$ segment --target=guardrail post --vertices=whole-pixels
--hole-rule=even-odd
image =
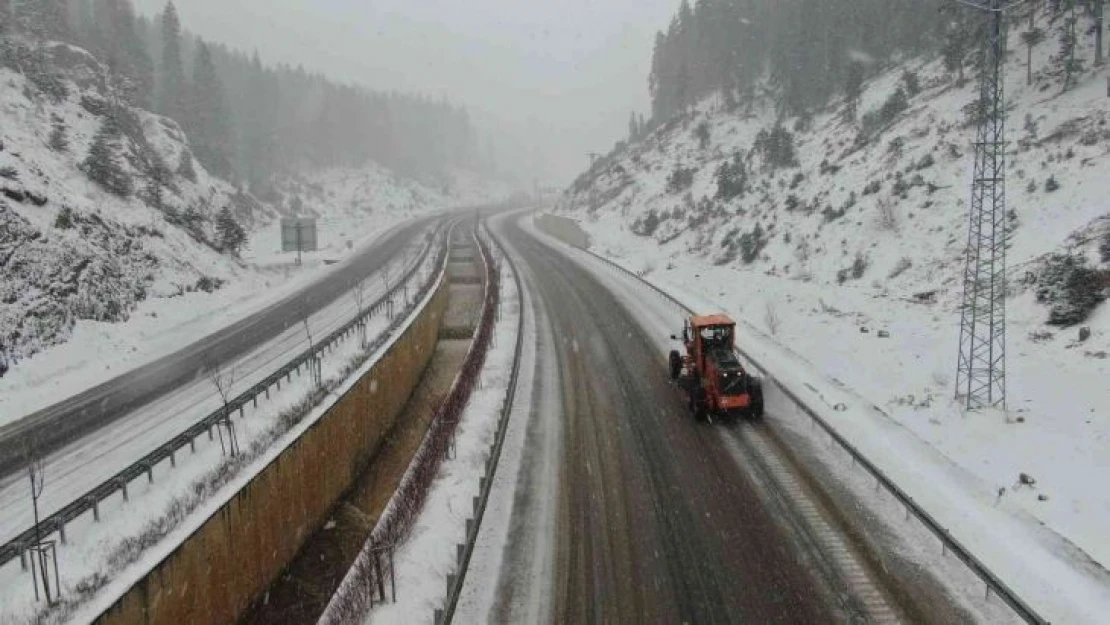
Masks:
[[[148,465],[146,468],[146,472],[148,477],[148,483],[153,484],[153,476],[152,465]]]
[[[169,457],[171,464],[171,468],[176,468],[176,451],[171,449],[169,456]]]
[[[190,438],[190,441],[191,453],[195,454],[196,453],[196,449],[195,436]]]
[[[94,500],[92,504],[93,515],[94,517],[94,522],[100,522],[99,501]]]
[[[457,544],[457,566],[461,568],[465,554],[466,546],[465,544]]]
[[[435,609],[433,621],[433,625],[442,625],[443,619],[444,614],[442,609]]]
[[[27,555],[25,547],[21,545],[19,549],[19,553],[21,568],[21,572],[27,572],[28,568]]]
[[[384,577],[380,551],[375,551],[375,561],[376,575],[379,594],[379,601],[384,604],[385,600]]]
[[[395,562],[394,564],[394,550],[392,546],[389,549],[389,554],[391,586],[391,591],[392,601],[394,604],[397,602],[396,591]]]
[[[122,481],[117,484],[122,493],[124,501],[129,502],[128,485],[126,481]]]
[[[59,523],[58,530],[60,541],[62,545],[67,545],[66,526],[64,522],[63,522]]]

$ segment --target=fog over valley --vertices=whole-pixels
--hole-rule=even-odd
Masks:
[[[495,166],[530,186],[534,177],[548,184],[564,186],[588,163],[586,152],[605,152],[626,135],[629,111],[649,112],[648,83],[650,45],[656,31],[665,26],[676,8],[672,0],[569,0],[561,3],[538,0],[481,0],[461,2],[446,0],[324,0],[312,2],[301,0],[190,0],[177,4],[184,27],[202,37],[250,52],[257,49],[265,62],[286,63],[379,90],[401,90],[445,98],[468,109],[486,147],[491,141],[495,147]],[[165,8],[163,0],[136,0],[137,10],[151,16]]]

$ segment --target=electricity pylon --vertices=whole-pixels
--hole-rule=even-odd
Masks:
[[[1006,409],[1006,329],[1005,325],[1007,217],[1005,194],[1005,145],[1004,72],[1005,38],[1003,12],[1017,3],[1004,6],[1003,0],[958,0],[964,4],[988,13],[989,20],[981,51],[980,95],[977,105],[978,131],[974,147],[975,159],[973,175],[960,336],[956,396],[965,401],[967,408],[998,407]]]

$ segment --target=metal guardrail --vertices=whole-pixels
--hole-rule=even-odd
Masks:
[[[524,293],[519,273],[513,261],[500,241],[487,227],[487,233],[512,271],[517,292],[519,309],[517,335],[513,359],[513,366],[498,426],[497,435],[489,461],[487,473],[482,483],[473,523],[469,527],[465,545],[459,561],[458,570],[451,580],[443,612],[435,621],[437,625],[451,623],[465,582],[465,578],[476,544],[481,525],[488,502],[507,431],[508,422],[516,399],[516,393],[519,380],[521,358],[524,342]]]
[[[776,384],[780,389],[819,426],[881,485],[902,504],[907,512],[916,518],[942,543],[942,548],[953,553],[985,584],[987,598],[992,593],[1000,598],[1025,622],[1037,625],[1047,625],[1051,623],[1029,605],[930,514],[881,470],[871,462],[814,409],[793,391],[781,384]],[[659,287],[624,267],[587,249],[582,251],[625,274],[648,287],[670,303],[689,314],[696,314],[693,310]],[[738,349],[742,356],[765,373],[769,373],[769,369],[742,349]]]
[[[168,459],[175,465],[177,452],[195,444],[195,440],[253,402],[256,406],[258,396],[269,393],[270,388],[288,379],[303,366],[309,365],[340,341],[346,339],[364,323],[382,310],[422,267],[439,238],[444,237],[447,231],[442,221],[422,252],[420,257],[396,283],[393,288],[355,317],[255,385],[228,402],[227,406],[216,410],[126,468],[122,470],[41,521],[37,529],[32,527],[0,546],[0,567],[22,555],[34,543],[37,534],[43,536],[58,533],[65,541],[65,525],[91,510],[99,521],[99,503],[120,491],[126,500],[128,483],[144,474],[151,478],[154,467]],[[436,266],[446,267],[450,242],[444,238],[436,260]]]

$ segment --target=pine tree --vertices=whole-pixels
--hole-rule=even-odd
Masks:
[[[1061,0],[1060,8],[1064,15],[1058,33],[1059,48],[1057,61],[1064,76],[1063,91],[1067,91],[1071,87],[1073,76],[1083,70],[1082,60],[1076,57],[1077,35],[1078,18],[1076,12],[1076,0]]]
[[[1032,53],[1033,47],[1044,41],[1045,35],[1044,30],[1036,26],[1036,15],[1038,8],[1038,2],[1031,2],[1029,9],[1029,21],[1027,30],[1021,33],[1021,38],[1027,49],[1027,85],[1032,85]]]
[[[1095,41],[1094,64],[1099,67],[1103,62],[1103,44],[1104,18],[1104,10],[1105,0],[1089,0],[1092,24],[1091,28],[1095,36]]]
[[[675,82],[675,106],[679,113],[685,114],[687,107],[690,103],[691,94],[690,87],[691,79],[689,69],[684,62],[680,67]]]
[[[964,22],[952,20],[948,25],[945,31],[944,44],[942,48],[942,53],[945,69],[949,72],[957,72],[957,85],[963,85],[965,81],[965,75],[964,71],[965,61],[971,46],[969,34]]]
[[[181,153],[179,163],[177,170],[177,174],[183,178],[193,183],[197,182],[197,174],[193,162],[193,158],[188,150],[183,150]]]
[[[154,88],[154,66],[146,45],[139,33],[133,7],[130,0],[101,0],[100,8],[101,14],[98,18],[100,29],[105,38],[102,44],[108,57],[109,66],[123,78],[122,92],[130,103],[143,107],[149,106]]]
[[[0,37],[5,37],[10,33],[13,27],[13,15],[10,0],[0,0]],[[2,364],[2,358],[0,358],[0,364]]]
[[[849,64],[846,76],[845,89],[845,117],[850,122],[855,122],[858,117],[858,111],[860,100],[862,96],[863,76],[863,65],[854,61]]]
[[[167,5],[161,19],[161,33],[162,49],[161,68],[162,86],[159,111],[181,123],[185,121],[186,103],[186,89],[181,46],[181,25],[175,5],[171,0]]]
[[[226,207],[221,210],[217,217],[215,226],[219,245],[222,250],[226,251],[238,256],[247,239],[246,233],[244,229],[233,216],[229,208]]]
[[[120,128],[114,114],[109,114],[105,119],[94,140],[87,157],[82,164],[84,170],[89,178],[111,193],[121,197],[127,197],[131,194],[132,186],[130,178],[122,168],[116,155],[117,142],[121,134]]]
[[[71,32],[68,19],[67,0],[0,0],[0,4],[9,4],[6,10],[15,29],[28,33],[36,37],[66,41],[70,40]]]
[[[221,177],[226,177],[231,174],[230,149],[229,145],[230,129],[227,122],[227,107],[222,83],[218,76],[208,45],[202,41],[198,44],[193,76],[191,105],[186,123],[193,141],[197,157],[208,170]]]
[[[55,120],[53,126],[49,140],[49,145],[51,149],[57,152],[64,152],[68,150],[69,144],[67,136],[65,124],[59,120]]]

